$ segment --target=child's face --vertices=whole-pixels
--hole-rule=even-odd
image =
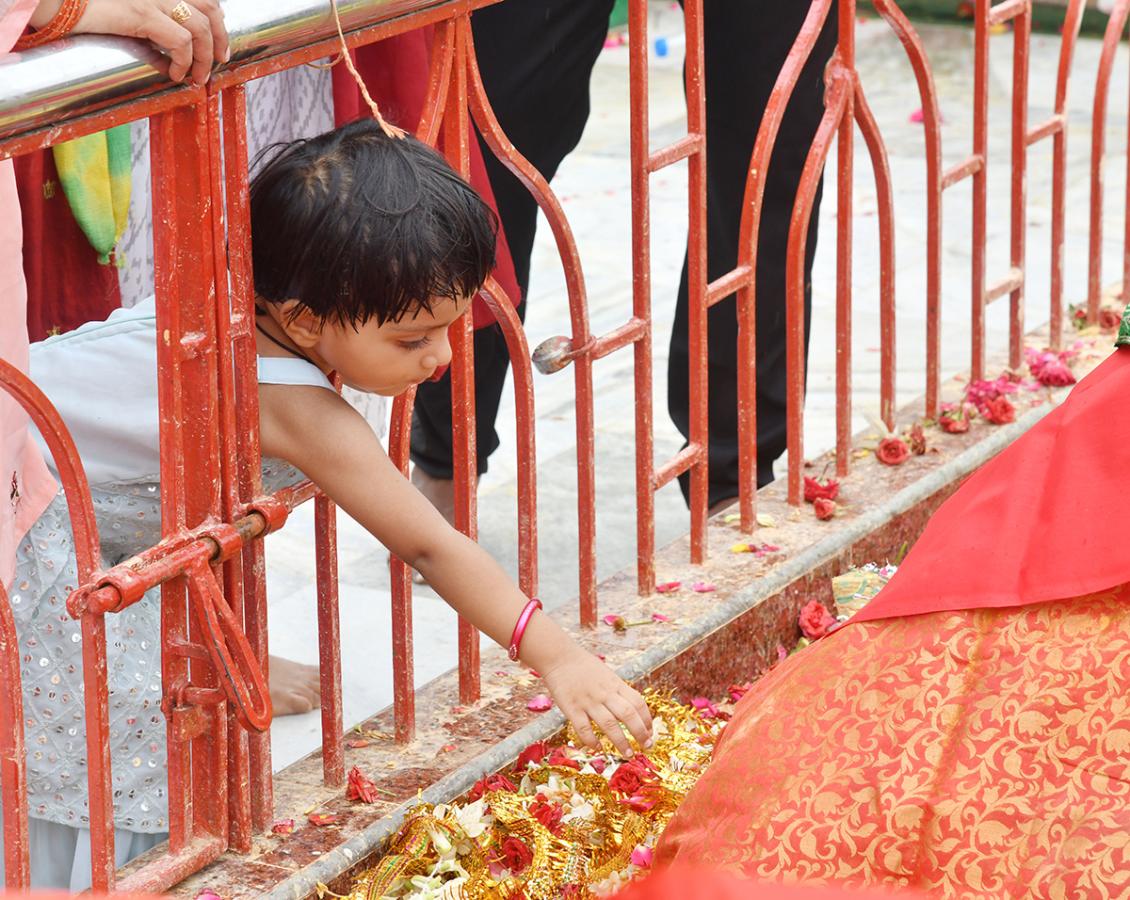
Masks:
[[[420,310],[397,321],[378,325],[375,319],[357,327],[325,324],[318,336],[314,350],[325,363],[339,374],[345,384],[359,391],[392,397],[432,377],[437,370],[451,362],[449,328],[467,309],[470,299],[462,298],[458,301],[443,299],[434,300],[431,311]]]

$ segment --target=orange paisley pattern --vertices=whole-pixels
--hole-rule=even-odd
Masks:
[[[937,896],[961,898],[1128,898],[1130,889],[1130,585],[1082,597],[1013,608],[946,612],[850,625],[782,663],[742,700],[716,751],[714,762],[676,814],[658,846],[657,865],[687,863],[743,872],[746,877],[776,881],[919,888]]]

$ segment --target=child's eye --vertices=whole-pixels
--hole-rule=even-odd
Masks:
[[[414,341],[403,341],[399,343],[405,350],[417,350],[426,346],[431,342],[427,336]]]

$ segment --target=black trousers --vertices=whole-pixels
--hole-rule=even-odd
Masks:
[[[509,0],[475,12],[472,22],[478,60],[487,92],[501,125],[521,153],[550,180],[580,138],[589,114],[589,78],[605,37],[613,0]],[[742,200],[753,145],[768,98],[810,5],[804,0],[705,0],[706,97],[708,162],[708,276],[712,281],[736,265]],[[760,229],[756,306],[757,352],[758,484],[771,482],[773,462],[786,450],[785,265],[789,223],[801,171],[823,112],[823,71],[837,41],[834,8],[786,111],[770,167]],[[709,343],[710,503],[736,496],[738,479],[736,299],[732,296],[710,309],[708,321]],[[412,431],[413,461],[435,477],[451,477],[451,383],[446,379],[419,387]],[[484,156],[524,297],[527,291],[537,211],[536,203],[518,181],[485,149]],[[499,327],[480,329],[475,338],[478,462],[480,474],[499,442],[493,426],[509,360]],[[670,350],[668,388],[669,413],[684,437],[689,434],[687,275],[685,263],[678,294]],[[806,323],[810,315],[810,281],[818,215],[813,213],[806,264]]]

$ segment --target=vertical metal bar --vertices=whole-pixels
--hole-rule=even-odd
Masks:
[[[655,552],[654,490],[653,389],[651,322],[650,197],[650,174],[648,164],[650,152],[649,119],[648,0],[630,0],[629,11],[630,113],[629,126],[631,198],[631,255],[634,316],[647,323],[643,337],[634,344],[636,478],[637,522],[637,587],[641,596],[652,593],[655,586],[654,556]],[[579,454],[578,465],[583,465]]]
[[[1065,218],[1066,212],[1066,190],[1067,144],[1066,105],[1074,54],[1085,9],[1084,0],[1071,0],[1065,16],[1057,80],[1055,114],[1061,117],[1061,124],[1053,137],[1053,168],[1050,281],[1050,328],[1049,343],[1054,350],[1062,347],[1063,319]]]
[[[807,234],[818,186],[833,136],[840,126],[853,90],[854,75],[833,60],[829,73],[830,88],[827,94],[826,109],[813,141],[801,175],[790,226],[786,270],[786,359],[788,378],[787,393],[788,499],[790,504],[799,505],[803,497],[802,485],[804,452],[803,423],[805,384],[805,292],[804,263],[806,256]]]
[[[848,111],[840,125],[837,156],[838,166],[837,239],[836,359],[836,472],[842,476],[848,474],[852,447],[852,245],[853,172],[852,155],[854,151],[854,120],[852,116],[852,101],[848,100]]]
[[[1093,323],[1097,321],[1101,297],[1103,238],[1104,174],[1106,116],[1110,85],[1115,57],[1130,10],[1130,0],[1119,0],[1112,11],[1104,36],[1096,80],[1093,105],[1092,126],[1090,226],[1090,246],[1088,276],[1088,320]]]
[[[167,536],[220,516],[220,502],[217,394],[218,388],[207,117],[204,104],[172,110],[153,119],[151,133],[155,236],[161,456],[162,532]],[[170,847],[177,854],[195,838],[207,836],[227,837],[227,788],[226,703],[204,710],[213,723],[210,732],[184,743],[169,722],[170,785]],[[174,698],[182,685],[216,686],[216,676],[209,664],[177,657],[176,645],[200,638],[198,625],[188,620],[183,577],[162,585],[163,642],[162,671],[166,698]],[[179,790],[182,802],[174,803]]]
[[[477,488],[473,340],[473,323],[469,312],[451,327],[452,360],[451,364],[455,513],[456,527],[473,540],[477,538]],[[458,19],[452,83],[449,89],[443,132],[445,154],[454,167],[468,180],[470,175],[468,97],[467,84],[467,44],[472,40],[469,16]],[[476,702],[480,695],[480,677],[479,634],[471,623],[460,617],[458,628],[460,700],[464,703]]]
[[[976,0],[975,19],[975,44],[973,116],[973,153],[981,159],[981,165],[973,176],[972,192],[971,267],[971,379],[976,380],[983,378],[985,363],[985,310],[986,280],[985,270],[986,252],[988,113],[988,86],[989,82],[988,55],[989,19],[991,0]]]
[[[223,130],[227,219],[226,250],[231,281],[229,334],[234,360],[236,432],[240,435],[238,461],[239,495],[243,508],[262,493],[259,430],[258,388],[256,372],[257,349],[254,334],[254,289],[250,240],[249,183],[246,129],[246,93],[241,84],[223,92]],[[247,544],[242,551],[243,611],[244,629],[262,670],[269,681],[269,664],[264,546],[261,539]],[[273,820],[273,784],[269,733],[248,734],[248,784],[252,830],[265,831]]]
[[[852,411],[852,281],[854,142],[854,95],[848,97],[839,130],[837,156],[838,169],[837,230],[836,357],[836,467],[839,475],[846,475],[849,470],[852,445],[851,425]],[[855,25],[853,0],[839,0],[839,56],[844,68],[855,71]]]
[[[0,816],[3,822],[5,887],[10,890],[27,889],[30,885],[30,868],[26,771],[26,755],[18,638],[8,594],[0,582],[0,692],[0,796],[3,806]]]
[[[1030,0],[1025,0],[1024,9],[1013,21],[1013,98],[1010,245],[1012,268],[1025,272],[1027,219],[1027,209],[1028,109],[1029,56],[1032,12]],[[1010,296],[1010,321],[1009,364],[1012,369],[1019,369],[1023,362],[1025,278]]]
[[[685,89],[689,134],[700,139],[699,149],[688,158],[688,318],[690,421],[690,443],[700,448],[700,458],[690,469],[690,525],[691,563],[702,564],[706,556],[706,534],[709,500],[709,361],[707,291],[708,280],[707,257],[707,161],[703,2],[699,0],[687,0],[685,7],[686,59],[685,66]]]
[[[315,500],[316,560],[318,607],[318,625],[321,703],[323,777],[326,786],[337,787],[343,785],[345,780],[344,759],[340,634],[336,513],[336,505],[327,497],[319,492]]]
[[[940,124],[936,89],[930,65],[921,39],[905,15],[892,0],[872,0],[876,11],[884,18],[903,44],[916,77],[922,102],[926,165],[927,255],[926,292],[926,417],[935,417],[939,411],[941,340],[941,260],[942,186]],[[857,92],[857,105],[872,119],[861,94]],[[866,137],[868,130],[860,123]]]
[[[216,311],[221,452],[220,465],[222,514],[225,521],[231,522],[241,514],[239,490],[239,443],[236,416],[237,395],[232,314],[226,260],[225,196],[220,95],[212,95],[208,101],[207,108],[212,225],[212,247],[217,306]],[[229,843],[239,853],[251,850],[251,815],[249,785],[247,732],[237,724],[233,710],[228,709],[228,747]],[[242,559],[238,556],[224,563],[222,584],[225,598],[241,625],[243,621],[244,592]]]
[[[895,262],[894,197],[888,156],[879,129],[858,80],[855,86],[854,110],[856,120],[869,151],[875,179],[879,229],[880,285],[880,334],[881,346],[880,409],[881,417],[887,428],[893,430],[895,426],[896,373],[896,297]]]
[[[407,565],[394,554],[390,554],[392,651],[394,699],[393,703],[395,740],[399,743],[409,743],[415,738],[415,710],[411,571]],[[411,421],[416,389],[412,388],[394,399],[390,423],[389,446],[390,458],[404,476],[408,476]]]
[[[738,291],[738,410],[740,510],[742,531],[749,534],[755,526],[756,466],[757,445],[756,430],[755,322],[756,274],[761,210],[764,196],[767,171],[786,108],[802,71],[815,45],[832,5],[832,0],[813,0],[804,22],[779,74],[766,106],[753,150],[743,201],[743,212],[739,241],[738,267],[747,269],[749,274]],[[794,497],[790,475],[790,503],[801,503],[799,493]],[[801,312],[801,344],[803,357],[803,294]],[[793,446],[801,447],[790,442],[790,473],[792,469]],[[800,419],[792,425],[794,432],[800,429]],[[790,385],[790,398],[795,400],[794,385]],[[803,402],[803,382],[800,395]]]

